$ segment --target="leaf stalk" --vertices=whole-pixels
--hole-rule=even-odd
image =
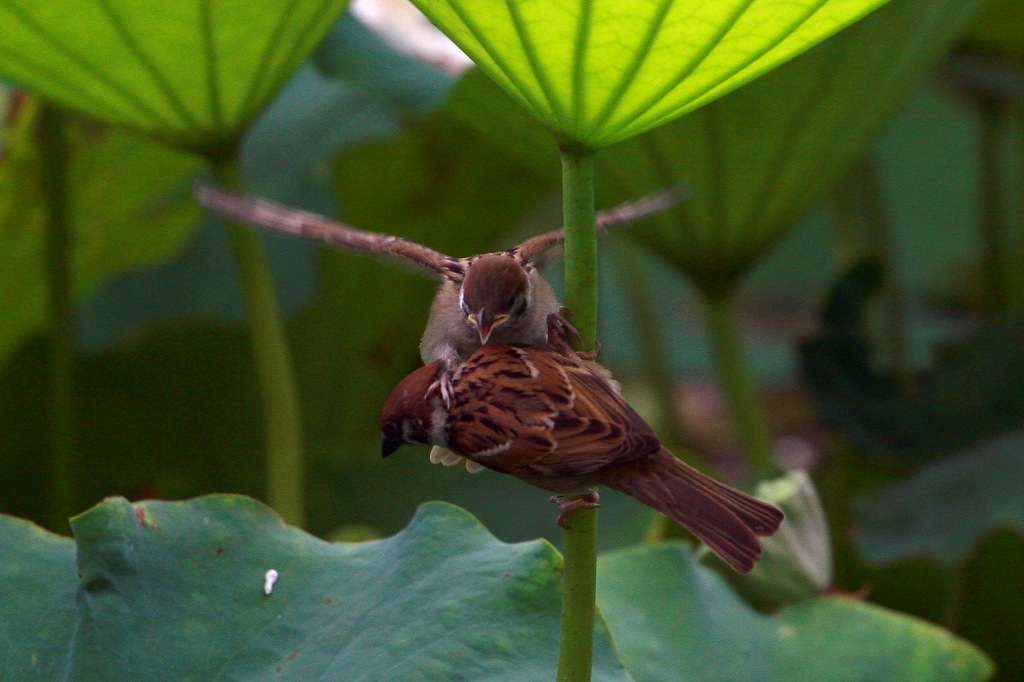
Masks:
[[[598,272],[594,185],[594,151],[564,146],[561,151],[563,180],[563,207],[565,235],[565,302],[580,333],[579,348],[583,350],[596,348],[598,297]],[[593,652],[596,588],[596,541],[597,515],[595,509],[577,509],[567,515],[564,554],[565,567],[560,649],[557,682],[590,682]]]
[[[305,469],[302,436],[302,422],[295,373],[286,334],[264,248],[256,232],[228,221],[227,227],[239,277],[241,290],[247,312],[265,423],[267,501],[287,523],[302,527],[306,518]],[[214,178],[222,186],[239,191],[243,189],[236,161],[232,159],[211,161]]]

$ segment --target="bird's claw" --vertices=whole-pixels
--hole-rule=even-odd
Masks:
[[[600,349],[599,342],[596,349],[592,351],[579,351],[572,349],[568,342],[570,336],[580,339],[580,335],[576,327],[570,323],[567,317],[569,309],[563,306],[558,312],[549,314],[547,319],[548,331],[548,346],[560,353],[567,356],[574,355],[584,360],[593,361],[597,359]]]
[[[454,399],[454,388],[452,379],[453,373],[445,367],[438,377],[428,388],[424,397],[425,401],[435,394],[439,394],[444,402],[446,410],[450,408]]]
[[[567,318],[570,313],[569,309],[563,306],[555,313],[549,314],[547,319],[548,325],[549,342],[555,339],[560,338],[562,342],[566,342],[570,334],[578,339],[580,335],[577,329]]]
[[[600,507],[598,493],[593,490],[589,490],[568,501],[564,495],[555,495],[549,498],[549,501],[559,505],[559,514],[555,522],[564,529],[568,529],[566,522],[567,516],[573,511],[580,509],[596,509]]]
[[[588,351],[575,351],[578,357],[584,360],[592,362],[596,361],[601,351],[601,341],[595,341],[595,346],[594,350]]]

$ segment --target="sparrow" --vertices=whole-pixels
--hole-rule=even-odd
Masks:
[[[451,399],[451,378],[459,364],[480,347],[488,343],[548,346],[551,317],[557,330],[571,329],[551,285],[537,270],[555,257],[565,238],[561,229],[539,234],[510,249],[460,258],[453,257],[397,236],[360,230],[320,215],[298,210],[268,200],[246,197],[212,185],[198,184],[195,192],[198,202],[210,209],[244,223],[321,241],[347,251],[370,254],[409,266],[440,281],[419,347],[424,365],[440,359],[444,365],[433,389],[441,392],[446,401]],[[680,189],[671,188],[596,214],[597,229],[607,230],[666,210],[682,200]]]
[[[559,524],[564,525],[569,510],[599,505],[594,486],[605,485],[635,498],[683,525],[734,569],[743,573],[750,571],[763,553],[757,536],[774,535],[785,515],[776,507],[719,482],[679,460],[661,444],[654,432],[621,396],[609,371],[572,353],[540,347],[501,344],[482,346],[460,365],[452,380],[453,397],[450,404],[425,390],[444,368],[439,359],[411,373],[397,385],[381,409],[382,455],[386,458],[405,443],[430,444],[444,448],[485,468],[509,475],[556,494],[551,500],[560,504]]]

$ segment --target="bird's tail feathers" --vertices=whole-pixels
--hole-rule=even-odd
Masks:
[[[610,477],[608,485],[635,498],[671,518],[690,531],[737,571],[745,573],[752,569],[763,553],[757,535],[772,535],[783,521],[783,513],[776,507],[716,481],[679,460],[663,447],[657,454],[624,464],[629,470],[628,474]]]

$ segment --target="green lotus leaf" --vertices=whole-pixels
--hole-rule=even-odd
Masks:
[[[244,129],[310,53],[347,4],[347,0],[267,0],[259,3],[245,0],[177,0],[173,2],[150,2],[146,0],[9,0],[0,4],[0,76],[55,102],[113,124],[132,128],[182,147],[210,151],[234,144]]]
[[[3,662],[1,679],[25,682],[41,682],[62,679],[69,635],[75,625],[74,601],[78,584],[73,543],[66,538],[47,531],[25,520],[0,514],[0,638],[0,658]]]
[[[1018,0],[990,0],[985,9],[979,16],[967,36],[968,42],[984,49],[998,52],[1017,59],[1024,58],[1024,5]]]
[[[505,2],[490,0],[413,0],[416,5],[510,94],[564,140],[597,148],[632,137],[702,106],[774,68],[884,4],[887,0],[705,0],[701,2],[674,2],[670,0],[516,0]]]
[[[943,682],[985,680],[992,674],[992,666],[987,657],[972,645],[927,622],[849,598],[823,597],[810,598],[768,617],[753,610],[731,592],[721,577],[695,561],[693,553],[680,543],[644,546],[607,555],[599,561],[598,600],[628,671],[637,682],[682,682],[705,680],[760,680],[769,682],[873,680],[906,680]]]
[[[848,171],[892,116],[924,79],[981,5],[977,0],[893,0],[871,15],[774,71],[691,114],[597,154],[597,184],[600,205],[611,205],[681,182],[691,191],[681,208],[628,231],[709,290],[728,289]],[[544,145],[545,130],[493,84],[472,70],[457,85],[448,104],[455,115],[538,171],[557,175],[558,159],[551,145]]]
[[[148,502],[134,505],[114,497],[72,520],[75,541],[54,537],[23,521],[0,516],[0,658],[5,678],[25,682],[59,679],[120,681],[157,680],[278,680],[372,682],[384,680],[509,681],[554,679],[557,663],[562,559],[544,540],[512,545],[497,541],[467,512],[442,502],[424,505],[403,532],[384,540],[352,544],[326,543],[288,526],[264,505],[240,496],[216,495],[185,502]],[[603,625],[599,622],[594,680],[628,682]]]
[[[97,130],[95,125],[82,126],[73,121],[68,125],[70,142],[69,177],[76,191],[70,207],[70,221],[75,228],[72,263],[74,296],[79,299],[118,276],[139,266],[172,257],[194,231],[197,210],[189,198],[189,188],[198,164],[196,158],[122,131]],[[40,181],[40,150],[36,137],[38,101],[28,100],[15,110],[8,125],[6,155],[0,155],[0,308],[5,322],[0,326],[0,366],[25,337],[47,326],[46,235],[47,222]]]
[[[691,196],[679,210],[663,217],[660,224],[630,231],[694,279],[703,290],[714,292],[731,288],[769,248],[812,207],[861,156],[892,114],[904,103],[968,23],[979,3],[969,0],[894,0],[870,16],[764,77],[694,113],[598,156],[598,186],[604,180],[616,199],[640,194],[681,180],[691,188]]]
[[[930,464],[922,468],[909,478],[858,500],[856,507],[859,524],[858,547],[870,561],[887,562],[903,558],[924,556],[946,566],[954,566],[965,561],[981,540],[996,529],[1010,529],[1024,536],[1024,499],[1020,492],[1020,481],[1024,480],[1024,431],[1018,430],[992,438],[961,453]]]

